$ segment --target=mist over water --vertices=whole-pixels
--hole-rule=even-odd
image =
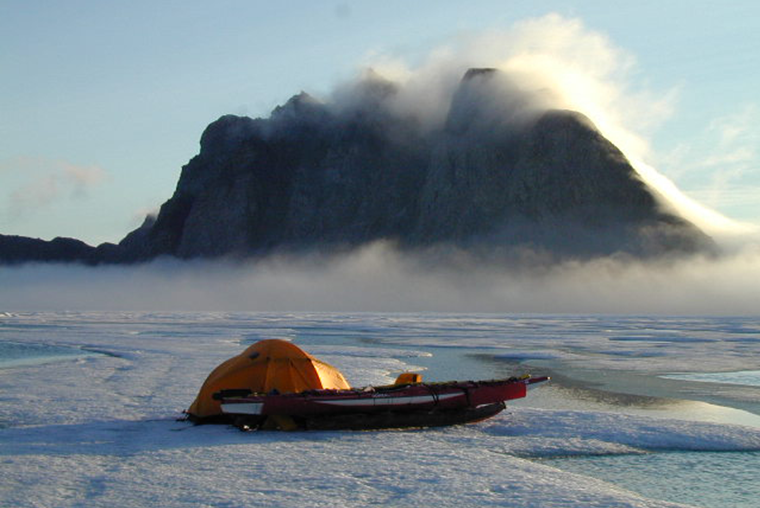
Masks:
[[[524,260],[487,262],[462,254],[449,254],[444,260],[439,253],[401,253],[389,244],[377,243],[350,253],[328,257],[271,257],[254,263],[160,260],[145,265],[89,267],[74,265],[33,265],[0,268],[0,310],[198,310],[285,311],[289,310],[490,312],[505,313],[578,313],[756,315],[760,298],[760,249],[753,247],[732,255],[644,262],[627,259],[605,258],[592,261],[529,265]]]

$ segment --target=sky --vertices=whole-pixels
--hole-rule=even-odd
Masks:
[[[636,155],[674,183],[684,194],[736,221],[760,224],[760,2],[640,1],[623,4],[598,1],[411,1],[357,2],[313,1],[192,1],[132,2],[0,0],[0,232],[49,239],[58,236],[77,237],[91,244],[117,242],[172,195],[182,166],[197,153],[204,126],[226,113],[266,118],[273,108],[303,90],[319,98],[329,98],[333,90],[368,67],[418,69],[443,52],[482,47],[470,42],[491,34],[491,42],[514,40],[497,36],[525,29],[534,20],[555,20],[557,27],[574,27],[574,36],[600,46],[617,61],[612,65],[591,61],[591,54],[573,55],[574,42],[568,40],[563,58],[577,58],[586,71],[604,66],[597,79],[615,89],[614,100],[596,103],[618,113],[615,118],[645,147]],[[489,64],[483,52],[474,64]]]

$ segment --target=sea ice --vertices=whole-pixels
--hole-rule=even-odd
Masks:
[[[675,507],[680,505],[646,498],[606,482],[539,463],[529,458],[568,455],[649,453],[667,450],[760,451],[760,428],[658,418],[610,411],[537,408],[517,404],[495,418],[478,424],[440,429],[374,432],[241,432],[229,426],[197,426],[176,420],[191,402],[208,372],[224,359],[235,355],[254,338],[289,337],[345,372],[352,385],[385,382],[429,357],[425,344],[448,347],[477,345],[505,350],[503,320],[472,315],[460,324],[458,316],[177,313],[27,313],[0,316],[0,341],[83,347],[103,354],[67,361],[0,369],[0,465],[0,502],[12,507],[87,507],[320,506],[554,507]],[[593,318],[570,336],[576,350],[593,350]],[[521,352],[539,345],[542,332],[522,324]],[[559,333],[544,331],[547,349],[561,351]],[[397,346],[386,348],[366,342],[381,338]],[[548,326],[555,331],[561,327],[558,321]],[[466,330],[472,326],[472,345]]]

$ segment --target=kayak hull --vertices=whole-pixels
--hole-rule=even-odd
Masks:
[[[506,406],[504,402],[500,402],[479,407],[449,410],[413,411],[398,412],[394,411],[389,411],[370,413],[352,413],[329,415],[313,415],[309,417],[287,416],[277,416],[271,417],[243,415],[236,415],[231,423],[243,430],[369,430],[398,429],[436,427],[440,427],[478,422],[494,416],[504,410]]]
[[[500,380],[435,383],[418,383],[344,390],[313,390],[297,393],[244,394],[237,390],[219,392],[215,396],[220,400],[222,412],[243,430],[266,429],[293,430],[337,430],[350,429],[359,430],[447,426],[480,421],[493,416],[504,410],[505,401],[525,397],[528,388],[549,379],[524,377]]]

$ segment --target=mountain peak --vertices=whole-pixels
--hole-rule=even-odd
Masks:
[[[486,78],[492,76],[498,72],[498,69],[494,68],[469,68],[465,73],[462,79],[463,82],[469,81],[478,78]]]
[[[86,252],[81,245],[56,245],[89,262],[146,260],[161,255],[182,257],[259,256],[274,251],[330,250],[350,248],[380,240],[392,240],[403,249],[450,245],[480,253],[508,253],[527,248],[555,256],[589,258],[619,253],[645,257],[712,250],[712,241],[692,224],[660,207],[654,192],[643,183],[625,157],[583,115],[570,111],[546,109],[537,93],[523,89],[505,73],[493,68],[471,68],[465,73],[449,103],[445,129],[418,129],[412,115],[389,108],[387,101],[397,95],[399,86],[371,72],[325,105],[302,91],[263,120],[225,114],[207,127],[201,138],[201,152],[184,166],[174,195],[164,203],[155,221],[148,221],[117,245]],[[4,243],[34,260],[27,250],[52,248],[43,244],[12,239]]]

